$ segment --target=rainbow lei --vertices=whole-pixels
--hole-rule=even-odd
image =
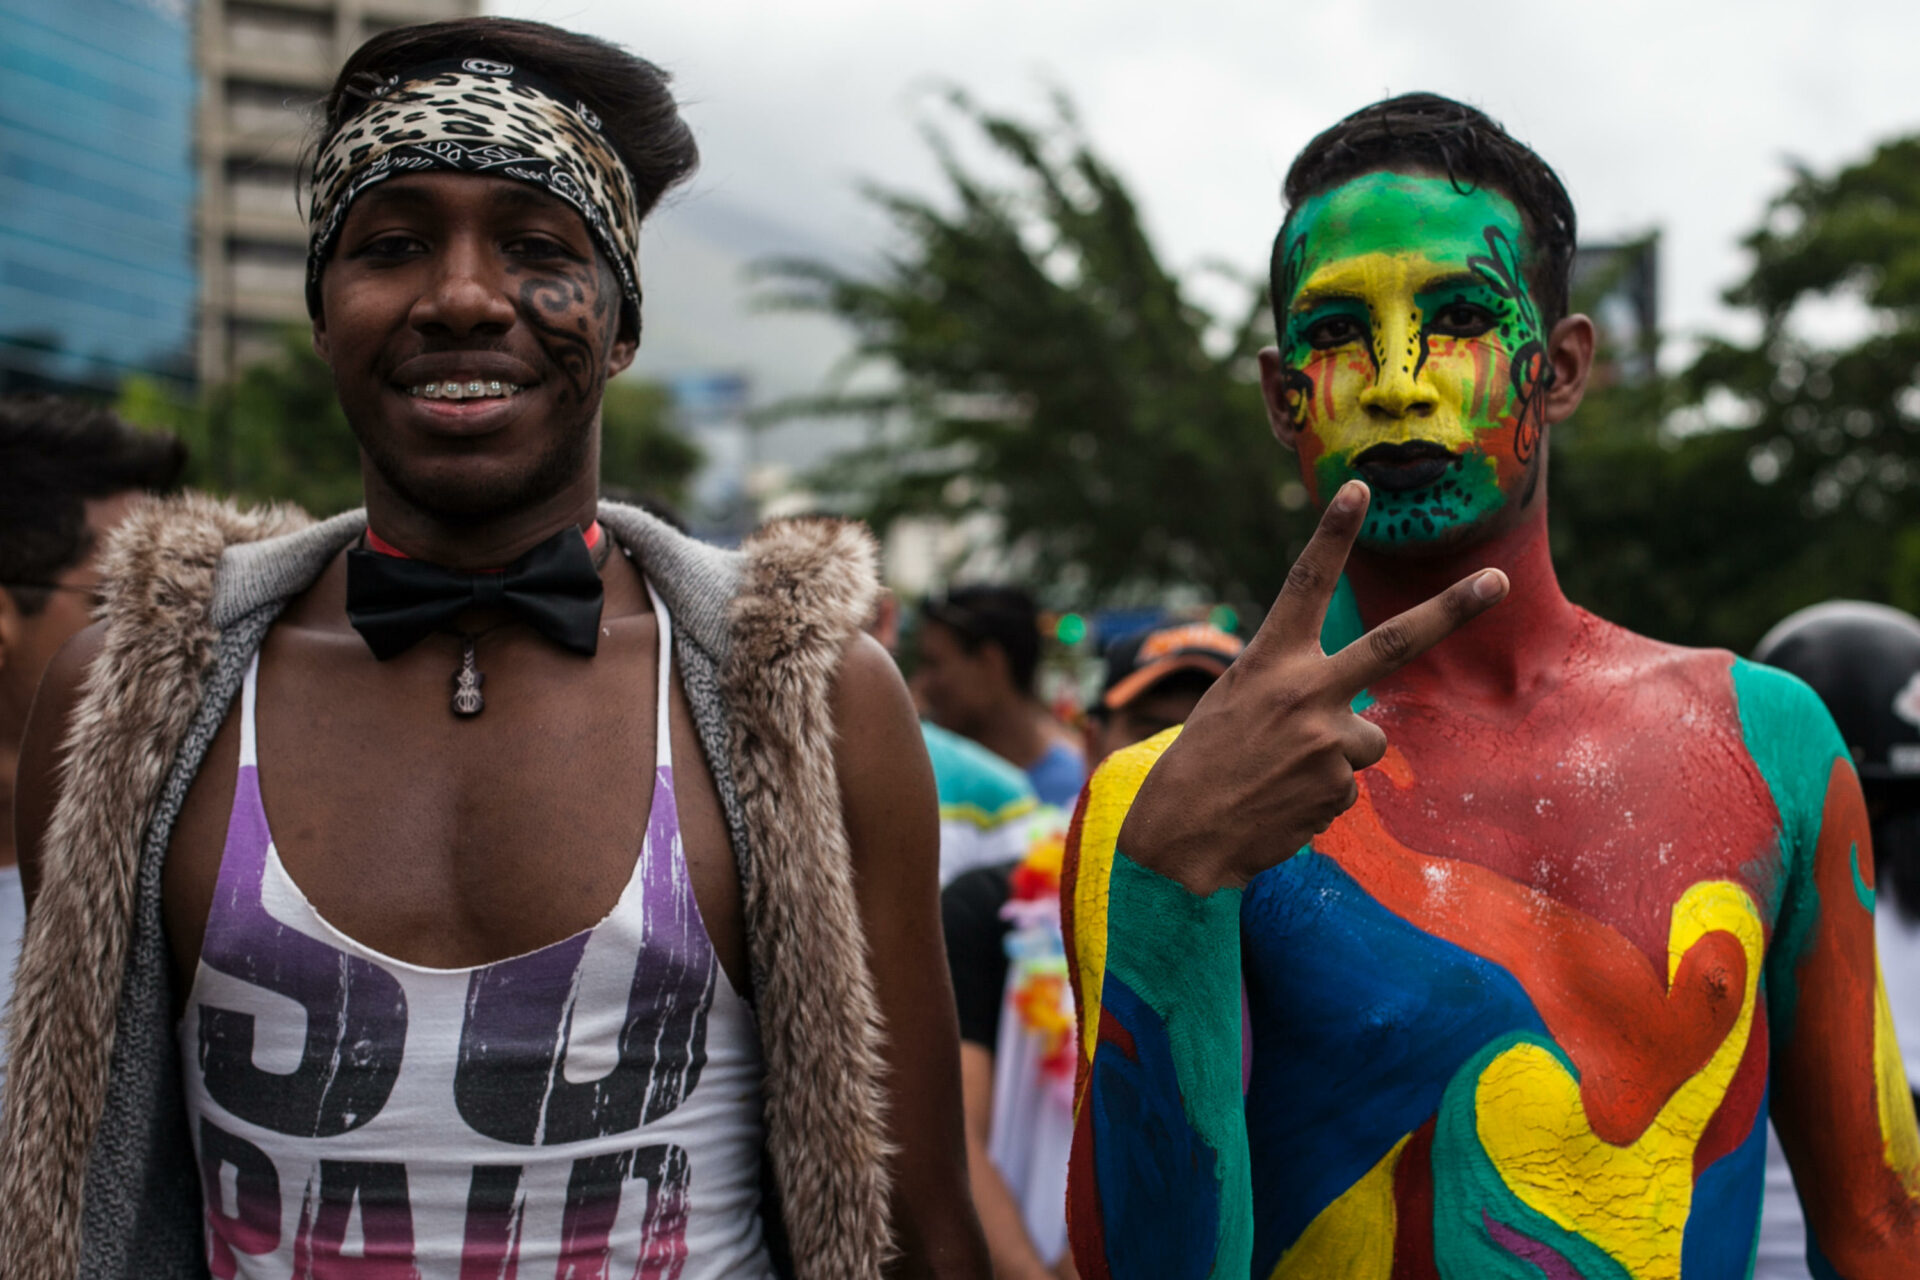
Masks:
[[[1039,1038],[1042,1050],[1041,1069],[1045,1082],[1070,1102],[1076,1064],[1074,1042],[1076,1024],[1061,927],[1060,884],[1066,838],[1058,811],[1049,811],[1036,823],[1037,833],[1024,857],[1010,875],[1010,899],[1000,913],[1012,926],[1005,942],[1010,968],[1008,1000],[1025,1030]]]

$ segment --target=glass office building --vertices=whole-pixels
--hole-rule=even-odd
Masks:
[[[188,0],[0,0],[0,390],[96,390],[108,393],[131,373],[185,381],[192,377],[195,312],[193,132],[195,91],[191,13]]]

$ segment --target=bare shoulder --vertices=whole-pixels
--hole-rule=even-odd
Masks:
[[[911,701],[900,673],[892,658],[878,642],[864,632],[857,632],[849,639],[842,652],[835,683],[833,699],[836,724],[844,730],[847,717],[882,711],[876,703],[892,704],[897,700],[911,715]]]
[[[39,685],[26,724],[18,766],[14,821],[23,890],[29,908],[34,902],[40,883],[40,851],[60,793],[59,765],[61,750],[82,695],[87,673],[104,648],[106,624],[96,622],[75,635],[54,656]]]
[[[832,697],[835,739],[835,761],[856,865],[880,853],[884,861],[897,864],[904,852],[916,863],[923,852],[929,875],[937,862],[938,812],[934,778],[910,695],[890,655],[872,638],[859,632],[845,646]]]
[[[837,756],[845,763],[856,763],[870,768],[918,762],[930,772],[911,697],[893,659],[876,640],[862,632],[854,635],[844,648],[834,686],[832,700]],[[906,746],[907,761],[896,758]]]
[[[1629,686],[1641,692],[1684,699],[1690,702],[1697,699],[1726,703],[1727,710],[1732,710],[1730,674],[1738,658],[1726,649],[1692,647],[1665,642],[1633,632],[1582,610],[1582,621],[1587,633],[1582,650],[1593,658],[1592,676],[1601,683]]]
[[[29,720],[29,729],[42,722],[43,709],[59,708],[63,713],[61,721],[77,702],[88,671],[104,649],[107,629],[105,622],[94,622],[75,634],[52,658],[40,684]]]

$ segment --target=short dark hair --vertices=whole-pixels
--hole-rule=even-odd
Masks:
[[[1378,102],[1353,113],[1314,138],[1295,158],[1282,184],[1288,215],[1275,239],[1269,272],[1276,325],[1284,332],[1286,239],[1293,212],[1306,200],[1363,175],[1384,170],[1423,169],[1440,172],[1458,189],[1489,188],[1511,199],[1524,220],[1530,246],[1523,266],[1547,330],[1567,314],[1578,223],[1572,201],[1558,175],[1541,157],[1480,110],[1436,93],[1410,93]]]
[[[632,174],[638,200],[637,214],[644,219],[669,189],[692,174],[698,163],[698,147],[669,89],[668,72],[608,41],[537,22],[509,18],[477,17],[394,28],[372,37],[350,55],[321,104],[321,118],[314,152],[393,75],[452,57],[483,57],[512,63],[577,94],[600,116],[602,131]]]
[[[172,435],[134,429],[109,410],[81,400],[42,395],[0,396],[0,585],[5,585],[22,613],[32,615],[43,609],[51,593],[43,585],[85,558],[92,548],[85,512],[85,501],[136,490],[165,491],[177,485],[187,456],[184,445]]]
[[[991,642],[1005,654],[1012,683],[1021,693],[1033,695],[1040,653],[1040,638],[1037,607],[1032,597],[1020,588],[1002,585],[977,585],[955,588],[942,598],[930,598],[921,605],[922,619],[945,626],[957,634],[963,647],[970,653]]]

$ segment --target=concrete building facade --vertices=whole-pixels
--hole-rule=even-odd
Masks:
[[[199,0],[196,37],[201,89],[197,120],[199,309],[198,375],[203,385],[219,384],[251,360],[274,351],[286,325],[306,323],[303,288],[306,230],[296,182],[318,103],[347,56],[368,37],[395,26],[476,15],[480,0]]]

